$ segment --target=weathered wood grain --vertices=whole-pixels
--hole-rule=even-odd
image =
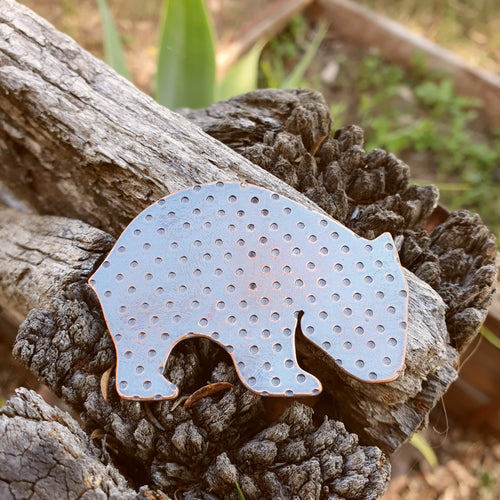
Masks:
[[[103,252],[110,249],[114,239],[106,233],[77,220],[46,216],[28,215],[11,210],[0,210],[0,270],[0,307],[5,317],[18,326],[32,308],[46,307],[57,293],[72,284],[86,279],[96,265],[96,259],[102,257]]]

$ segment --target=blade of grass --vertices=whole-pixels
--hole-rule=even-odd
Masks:
[[[237,492],[238,498],[238,500],[245,500],[245,497],[237,481],[236,480],[235,484]]]
[[[256,89],[257,85],[259,66],[259,61],[262,50],[264,46],[264,42],[258,42],[252,49],[235,63],[231,67],[226,75],[218,87],[217,92],[217,100],[221,100],[228,99],[236,95],[242,94]]]
[[[492,332],[488,329],[484,327],[482,327],[480,332],[483,338],[489,342],[491,344],[498,349],[500,349],[500,338],[498,337]]]
[[[97,2],[103,25],[103,39],[105,58],[106,62],[116,71],[127,79],[131,80],[131,75],[127,68],[123,46],[118,32],[106,0],[97,0]]]
[[[318,50],[320,45],[324,38],[328,30],[328,22],[322,21],[319,26],[315,35],[301,59],[288,76],[282,83],[280,86],[283,89],[295,88],[299,86],[304,75],[307,69],[310,65]]]
[[[422,454],[431,467],[438,466],[438,460],[436,455],[431,447],[427,442],[422,436],[418,434],[414,434],[411,439],[410,443]]]
[[[215,45],[213,27],[204,0],[165,0],[164,7],[157,69],[156,98],[159,103],[171,109],[182,107],[200,108],[207,106],[213,102],[215,95]]]

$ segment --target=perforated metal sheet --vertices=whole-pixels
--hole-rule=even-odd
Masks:
[[[342,225],[276,193],[249,184],[217,182],[194,187],[165,197],[146,209],[125,229],[107,258],[88,282],[98,295],[117,353],[116,386],[120,396],[127,399],[169,399],[178,396],[177,387],[162,376],[169,354],[177,342],[191,336],[208,337],[224,347],[231,356],[242,383],[257,394],[275,396],[317,395],[323,388],[318,380],[298,366],[295,351],[294,330],[299,312],[304,311],[300,324],[306,337],[321,348],[352,376],[367,382],[386,382],[396,378],[404,363],[406,345],[408,291],[392,238],[387,232],[371,242],[359,237]]]

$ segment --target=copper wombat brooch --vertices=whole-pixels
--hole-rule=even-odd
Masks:
[[[176,398],[179,389],[164,377],[163,372],[172,348],[181,340],[192,337],[210,337],[230,354],[242,383],[253,392],[268,396],[299,396],[319,394],[323,387],[318,379],[300,368],[297,362],[294,335],[298,317],[303,334],[326,353],[347,373],[365,382],[386,382],[395,379],[403,367],[406,349],[408,290],[392,237],[387,232],[372,241],[361,238],[339,223],[278,194],[256,186],[235,182],[219,182],[196,186],[164,197],[139,214],[124,231],[105,260],[89,281],[100,301],[117,353],[116,386],[119,395],[124,399],[156,400]]]

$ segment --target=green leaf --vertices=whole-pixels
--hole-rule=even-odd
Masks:
[[[245,497],[237,481],[236,480],[235,484],[237,492],[238,498],[238,500],[245,500]]]
[[[500,349],[500,338],[498,337],[492,332],[488,329],[484,327],[483,327],[480,332],[483,338],[486,340],[495,347],[499,349]]]
[[[411,439],[410,442],[424,457],[431,467],[438,466],[438,460],[436,455],[431,447],[427,442],[422,436],[418,434],[414,434]]]
[[[304,55],[286,79],[281,83],[280,88],[284,89],[295,88],[299,86],[304,75],[308,67],[309,67],[317,52],[321,43],[326,35],[328,28],[328,22],[322,21],[319,26],[317,31],[313,39],[309,45]]]
[[[219,85],[217,91],[217,100],[222,100],[257,89],[260,55],[264,46],[264,42],[257,42],[252,49],[235,63],[231,67],[221,83]]]
[[[156,90],[156,98],[159,103],[171,109],[182,107],[199,108],[205,107],[213,102],[215,95],[215,44],[212,24],[204,0],[166,0],[164,6],[163,17],[158,60]]]
[[[131,81],[131,75],[126,66],[125,56],[123,46],[118,32],[106,0],[97,0],[97,2],[103,25],[104,47],[105,59],[108,64],[120,74]]]
[[[281,75],[280,71],[281,69],[279,64],[276,66],[268,60],[265,59],[260,62],[260,69],[264,77],[265,81],[265,86],[271,88],[278,88],[280,87],[279,83],[281,79]]]

